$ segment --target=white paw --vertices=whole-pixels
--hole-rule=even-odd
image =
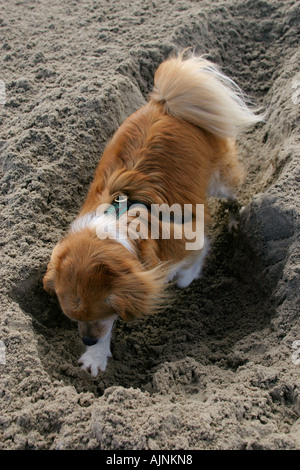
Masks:
[[[108,358],[111,357],[111,353],[109,349],[100,343],[87,347],[86,351],[80,358],[78,362],[81,364],[81,369],[90,371],[91,375],[95,378],[98,374],[99,370],[103,372],[105,371],[107,364]]]

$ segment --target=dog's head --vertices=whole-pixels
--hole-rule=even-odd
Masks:
[[[72,233],[66,236],[54,249],[43,281],[44,289],[51,294],[56,293],[62,310],[67,317],[78,322],[81,336],[95,342],[101,335],[101,325],[105,319],[117,314],[125,321],[129,321],[146,314],[154,313],[159,306],[163,297],[163,281],[165,274],[163,269],[159,267],[151,270],[145,270],[135,253],[130,252],[116,240],[100,240],[95,233],[88,229],[86,229],[78,233]]]

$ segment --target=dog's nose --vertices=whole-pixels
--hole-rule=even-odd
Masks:
[[[95,339],[88,337],[83,337],[82,339],[84,344],[88,346],[91,346],[97,343],[97,339]]]

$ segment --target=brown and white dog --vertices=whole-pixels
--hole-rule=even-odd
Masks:
[[[83,206],[65,237],[55,246],[43,282],[46,291],[57,295],[62,310],[69,318],[78,322],[79,330],[87,349],[79,360],[84,370],[90,370],[93,376],[105,370],[110,352],[111,328],[118,315],[126,321],[156,312],[164,300],[168,281],[176,279],[178,287],[186,287],[200,275],[209,242],[206,236],[200,250],[186,250],[186,237],[176,238],[173,231],[169,238],[119,236],[124,227],[120,225],[123,215],[118,218],[117,224],[110,223],[111,217],[108,212],[97,210],[118,200],[137,201],[148,209],[152,204],[191,205],[194,218],[196,204],[204,204],[205,226],[210,222],[206,199],[210,196],[234,198],[235,189],[243,180],[243,170],[237,159],[235,144],[235,138],[239,129],[256,123],[262,119],[246,106],[240,89],[213,64],[202,57],[189,56],[186,60],[183,53],[165,61],[157,69],[154,80],[154,89],[147,104],[127,118],[106,146]],[[149,231],[148,220],[144,228]]]

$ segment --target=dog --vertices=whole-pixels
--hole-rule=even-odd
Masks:
[[[170,57],[159,66],[154,77],[154,87],[147,103],[127,118],[108,143],[97,167],[84,204],[65,237],[54,248],[43,282],[44,289],[51,294],[56,294],[64,314],[78,323],[80,334],[87,348],[78,362],[94,376],[106,369],[108,359],[111,355],[110,348],[112,327],[117,317],[129,321],[157,312],[166,301],[168,282],[176,282],[178,287],[185,288],[201,275],[202,266],[209,249],[209,242],[206,231],[210,218],[207,202],[210,196],[235,200],[236,190],[244,179],[244,170],[237,157],[236,138],[239,130],[255,124],[262,120],[262,116],[248,106],[240,88],[214,64],[206,59],[184,52]],[[124,233],[134,219],[128,212],[136,204],[144,207],[143,231],[149,234],[150,207],[160,205],[183,207],[187,205],[192,208],[190,214],[195,228],[196,205],[204,207],[203,227],[204,233],[202,246],[192,250],[186,250],[187,236],[177,237],[174,220],[170,220],[173,231],[168,239],[162,236],[162,219],[158,221],[160,237],[141,236],[131,237]],[[99,207],[111,207],[117,212],[112,215],[108,210],[99,211]],[[127,216],[126,223],[120,223]]]

